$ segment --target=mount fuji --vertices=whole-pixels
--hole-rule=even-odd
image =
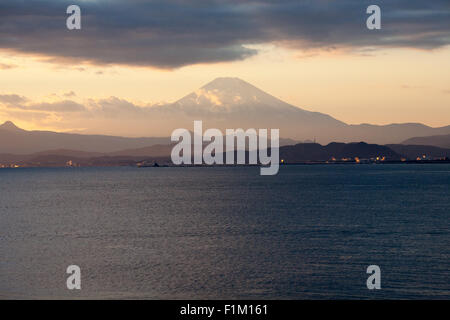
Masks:
[[[210,128],[217,128],[225,132],[225,129],[280,129],[280,145],[291,145],[297,142],[316,141],[322,144],[333,142],[365,142],[375,144],[398,144],[413,137],[450,135],[450,126],[434,128],[418,123],[379,125],[362,124],[358,125],[350,125],[325,114],[306,110],[289,104],[273,96],[238,78],[218,78],[173,103],[147,108],[132,118],[118,119],[123,130],[131,130],[138,120],[145,132],[144,136],[161,138],[127,138],[118,136],[113,129],[107,135],[63,133],[44,131],[27,131],[19,128],[9,121],[0,126],[0,154],[5,153],[24,154],[49,150],[68,149],[89,152],[114,152],[126,149],[141,148],[159,144],[164,145],[170,144],[170,134],[177,128],[193,129],[193,120],[203,120],[203,130]]]
[[[422,124],[414,123],[383,125],[372,125],[368,124],[350,125],[336,119],[326,114],[306,110],[289,104],[257,88],[249,83],[238,78],[218,78],[172,104],[165,107],[165,111],[190,122],[188,128],[192,126],[192,120],[203,120],[207,127],[223,129],[228,128],[279,128],[281,137],[294,139],[298,141],[315,140],[321,143],[327,143],[335,141],[344,142],[362,141],[381,144],[398,143],[414,136],[424,136],[450,133],[450,126],[438,128],[432,128]]]

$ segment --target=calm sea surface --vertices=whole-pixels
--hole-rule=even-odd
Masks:
[[[450,165],[348,165],[284,166],[277,176],[260,176],[257,167],[211,168],[123,168],[0,169],[0,298],[71,298],[224,299],[245,298],[249,299],[424,298],[450,298]],[[66,287],[66,267],[73,264],[81,267],[81,291],[69,291]],[[381,290],[368,290],[366,286],[366,268],[373,263],[381,268]]]

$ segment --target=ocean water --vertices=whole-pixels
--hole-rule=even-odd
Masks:
[[[283,166],[277,176],[260,176],[257,167],[173,168],[73,168],[0,169],[0,298],[52,299],[57,298],[140,299],[395,299],[450,298],[450,165],[337,165]],[[67,290],[66,285],[66,267],[73,264],[81,267],[81,290]],[[381,290],[368,290],[366,269],[370,264],[381,267]]]

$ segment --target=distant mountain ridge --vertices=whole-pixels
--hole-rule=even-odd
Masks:
[[[413,123],[382,125],[361,124],[357,125],[349,125],[323,113],[308,111],[286,103],[275,97],[238,78],[218,78],[172,104],[150,108],[144,119],[151,133],[154,127],[165,131],[166,137],[153,138],[149,137],[137,138],[130,138],[115,136],[60,133],[47,131],[27,131],[19,128],[9,121],[0,126],[0,153],[26,154],[53,149],[70,149],[88,152],[98,152],[105,153],[130,149],[146,148],[153,145],[170,143],[170,133],[177,128],[185,128],[192,131],[194,120],[203,120],[203,130],[210,128],[226,129],[230,128],[280,129],[280,136],[292,142],[309,140],[325,144],[332,142],[346,142],[363,141],[374,144],[398,144],[412,137],[425,136],[450,135],[450,126],[434,128],[421,124]]]
[[[122,152],[125,150],[133,150],[138,153],[145,152],[145,149],[154,146],[165,146],[171,143],[170,137],[149,137],[135,138],[99,135],[88,135],[72,133],[62,133],[47,131],[29,131],[19,128],[9,120],[0,126],[0,154],[30,154],[40,152],[48,152],[48,150],[79,150],[78,152],[90,153],[95,152],[104,154],[107,153]],[[291,139],[280,138],[280,145],[287,145],[297,142]]]
[[[386,145],[386,146],[408,159],[415,159],[419,157],[421,158],[424,156],[427,158],[450,158],[450,148],[441,148],[433,146],[419,145],[414,145],[392,144]]]
[[[171,139],[167,137],[145,138],[132,138],[97,135],[89,135],[62,133],[47,131],[27,131],[19,128],[9,121],[0,126],[0,153],[27,154],[49,150],[66,149],[79,150],[85,152],[111,152],[131,148],[138,148],[156,144],[167,144]]]
[[[357,158],[366,159],[381,157],[391,160],[400,160],[402,156],[388,147],[374,144],[368,144],[363,142],[355,143],[338,143],[334,142],[324,146],[316,143],[299,144],[292,146],[288,146],[280,148],[280,159],[284,160],[288,163],[306,161],[326,161],[335,158],[336,160]]]
[[[399,143],[413,136],[424,135],[450,134],[450,126],[434,128],[418,123],[410,123],[383,125],[362,124],[358,125],[349,125],[326,114],[306,110],[289,104],[257,88],[249,83],[238,78],[218,78],[165,108],[166,112],[182,115],[186,126],[190,126],[193,120],[203,120],[206,126],[211,128],[280,128],[281,136],[299,141],[312,140],[325,144],[335,141],[345,142],[362,141],[379,144]]]
[[[10,132],[22,132],[26,131],[16,126],[13,122],[9,121],[7,121],[1,125],[0,126],[0,130],[2,130]]]
[[[444,148],[450,148],[450,134],[445,135],[428,136],[424,137],[414,137],[406,140],[402,142],[402,144],[409,145],[426,145],[439,147]]]
[[[418,157],[427,159],[437,159],[450,158],[450,149],[445,149],[429,146],[386,145],[385,146],[361,142],[357,143],[331,143],[327,145],[322,145],[315,143],[302,143],[279,147],[280,158],[286,163],[296,163],[320,161],[353,161],[357,158],[362,159],[372,159],[399,160],[404,158],[408,160],[414,160]],[[155,162],[171,164],[170,155],[174,144],[169,145],[156,145],[142,148],[130,149],[107,153],[77,151],[64,149],[44,151],[26,155],[0,154],[0,167],[13,165],[26,166],[65,166],[69,163],[82,166],[110,166],[133,165],[142,162]]]

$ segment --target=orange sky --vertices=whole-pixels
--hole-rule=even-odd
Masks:
[[[433,50],[399,49],[382,49],[364,55],[353,52],[304,52],[297,50],[283,49],[272,46],[258,46],[259,54],[243,61],[188,66],[170,71],[144,67],[72,65],[44,62],[42,57],[21,55],[10,52],[0,52],[0,95],[15,94],[26,97],[34,103],[72,100],[84,105],[90,99],[100,99],[114,96],[143,106],[160,102],[173,102],[217,77],[238,77],[287,102],[305,109],[329,114],[342,121],[353,124],[364,123],[382,124],[406,122],[420,122],[432,126],[450,125],[450,46]],[[84,129],[65,121],[66,128],[56,125],[61,117],[70,117],[70,115],[55,114],[43,121],[38,115],[34,116],[35,111],[19,110],[0,104],[0,121],[10,120],[27,129],[55,129],[59,131]]]

